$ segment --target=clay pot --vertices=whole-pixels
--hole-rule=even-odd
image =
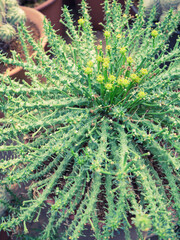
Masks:
[[[62,1],[64,0],[48,0],[36,7],[34,8],[39,11],[47,17],[47,19],[51,21],[51,25],[55,27],[53,28],[58,31],[56,32],[62,36],[64,35],[64,28],[62,23],[60,23],[60,20],[62,12],[61,7],[62,9]]]

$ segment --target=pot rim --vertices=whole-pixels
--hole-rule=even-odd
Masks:
[[[51,5],[55,2],[59,0],[46,0],[46,1],[39,5],[40,6],[35,7],[36,10],[40,11],[45,8],[49,6],[50,5]]]

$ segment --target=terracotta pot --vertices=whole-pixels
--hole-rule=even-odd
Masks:
[[[86,1],[90,7],[91,10],[90,11],[91,20],[93,25],[94,30],[101,30],[104,28],[100,25],[99,24],[100,22],[104,23],[104,11],[103,6],[104,0],[86,0]],[[118,0],[118,1],[122,6],[123,10],[124,9],[125,1],[126,0]],[[76,5],[79,10],[79,5],[81,2],[81,0],[75,0]],[[131,9],[130,12],[133,15],[135,15],[134,10]]]
[[[62,9],[62,1],[64,0],[48,0],[36,7],[34,8],[44,14],[47,18],[47,19],[51,21],[51,24],[55,27],[53,28],[58,31],[56,32],[62,36],[64,35],[64,28],[62,23],[60,23],[60,20],[62,12],[61,7]]]

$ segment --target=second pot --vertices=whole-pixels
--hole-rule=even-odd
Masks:
[[[47,18],[47,19],[51,21],[51,24],[55,27],[53,28],[58,31],[56,32],[62,36],[64,35],[64,28],[62,23],[60,23],[60,20],[62,12],[61,7],[62,9],[62,4],[63,0],[48,0],[36,7],[34,8],[44,14]]]

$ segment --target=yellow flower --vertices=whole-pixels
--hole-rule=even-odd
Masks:
[[[85,21],[83,18],[81,18],[78,20],[78,24],[82,26],[84,25]]]
[[[131,74],[130,77],[135,83],[139,83],[141,79],[140,78],[140,77],[135,74]]]
[[[127,59],[127,63],[131,64],[133,62],[133,58],[132,57],[128,57]]]
[[[118,85],[122,86],[123,87],[127,87],[130,83],[130,82],[127,78],[121,77],[119,77],[117,81]]]
[[[96,58],[97,61],[99,62],[103,62],[103,59],[99,54]]]
[[[147,75],[148,73],[147,69],[142,68],[140,71],[141,74],[143,75]]]
[[[126,47],[122,47],[121,49],[120,47],[120,52],[121,54],[125,54],[127,50]]]
[[[111,50],[111,45],[107,45],[106,48],[107,50]]]
[[[151,33],[151,36],[154,38],[158,36],[158,31],[157,30],[153,30]]]
[[[122,17],[127,18],[127,15],[125,14],[122,15],[124,16]]]
[[[116,38],[120,39],[122,37],[121,34],[117,34],[116,37]]]
[[[141,99],[145,98],[146,94],[142,89],[140,92],[139,90],[138,97]]]
[[[90,74],[92,74],[93,70],[92,68],[88,67],[86,67],[84,71],[85,71],[85,73],[89,75]]]
[[[87,64],[88,67],[92,67],[93,66],[93,62],[92,61],[88,61]]]
[[[104,58],[103,61],[103,66],[104,68],[108,68],[109,67],[110,59],[108,58]]]
[[[100,75],[97,76],[97,80],[100,84],[101,83],[104,81],[104,76],[100,74]]]
[[[113,85],[110,83],[106,83],[105,86],[106,89],[108,90],[112,89]]]
[[[108,38],[112,35],[111,34],[109,31],[105,31],[104,34],[105,37]]]
[[[97,45],[97,50],[101,50],[102,49],[102,45]]]
[[[109,64],[110,60],[107,56],[106,58],[103,59],[104,62],[108,62]]]
[[[108,79],[109,79],[110,82],[114,82],[116,79],[117,78],[113,75],[109,75]]]
[[[109,66],[109,62],[105,61],[103,64],[104,69],[105,68],[108,68]]]

